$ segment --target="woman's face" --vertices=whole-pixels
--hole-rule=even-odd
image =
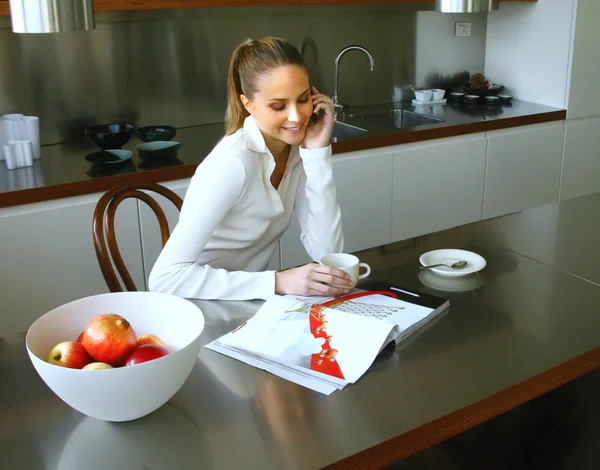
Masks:
[[[257,90],[251,100],[242,94],[241,99],[247,111],[252,114],[265,139],[267,146],[273,153],[279,153],[284,149],[285,144],[298,145],[303,141],[306,129],[313,111],[312,97],[310,91],[308,75],[304,68],[296,65],[288,65],[279,67],[259,78]]]

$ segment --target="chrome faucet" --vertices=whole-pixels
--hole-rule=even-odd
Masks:
[[[339,84],[339,63],[343,55],[347,52],[353,50],[357,50],[363,52],[368,58],[370,62],[370,70],[373,71],[375,66],[373,57],[367,49],[361,46],[353,45],[354,46],[349,46],[341,50],[335,60],[334,75],[334,86],[332,99],[334,104],[334,116],[337,117],[341,112],[342,116],[349,106],[339,102],[339,96],[338,92]]]

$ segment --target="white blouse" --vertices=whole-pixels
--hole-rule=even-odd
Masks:
[[[234,300],[265,299],[275,293],[275,271],[266,271],[267,265],[295,211],[301,227],[301,240],[310,257],[317,262],[325,254],[343,251],[343,238],[340,209],[336,199],[336,190],[332,173],[331,146],[317,149],[304,149],[292,145],[285,171],[278,189],[273,188],[270,178],[275,166],[275,162],[253,117],[249,116],[245,120],[243,128],[221,140],[197,168],[187,191],[178,222],[149,275],[149,290],[168,293],[187,298]]]

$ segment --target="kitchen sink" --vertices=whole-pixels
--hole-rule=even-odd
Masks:
[[[443,119],[432,117],[409,111],[398,109],[387,109],[389,110],[372,111],[354,114],[349,115],[352,118],[359,119],[368,122],[372,122],[388,128],[398,129],[403,128],[410,128],[422,125],[434,124],[443,122]]]
[[[332,138],[336,139],[340,137],[355,136],[367,133],[367,130],[348,124],[337,121],[334,121],[334,126],[332,132]]]

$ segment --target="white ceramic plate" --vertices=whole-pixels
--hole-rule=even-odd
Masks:
[[[482,270],[486,265],[486,261],[482,256],[470,251],[455,249],[441,249],[428,252],[421,255],[419,259],[420,263],[424,266],[428,266],[442,263],[450,265],[460,260],[464,260],[468,263],[463,269],[457,270],[442,266],[430,269],[430,271],[442,276],[453,277],[465,276]]]

